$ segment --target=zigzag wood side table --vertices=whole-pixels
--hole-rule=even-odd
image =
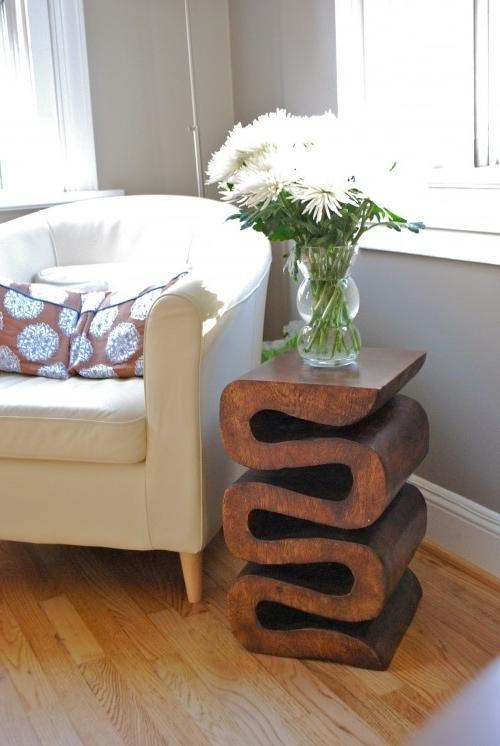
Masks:
[[[221,399],[220,421],[224,447],[231,458],[250,469],[225,492],[223,514],[225,540],[231,553],[248,562],[228,592],[228,610],[233,633],[250,651],[284,656],[328,659],[352,665],[376,669],[386,669],[414,614],[421,596],[421,585],[407,566],[424,535],[426,526],[426,505],[419,490],[405,482],[428,452],[428,422],[425,412],[415,400],[397,393],[423,366],[425,353],[393,349],[363,348],[357,364],[333,370],[308,367],[294,351],[276,358],[226,386]]]

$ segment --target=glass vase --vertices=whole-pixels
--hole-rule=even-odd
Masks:
[[[340,246],[312,247],[297,247],[296,254],[299,269],[303,277],[297,296],[297,307],[302,319],[306,322],[298,337],[298,351],[307,364],[317,367],[338,367],[353,363],[358,357],[361,347],[360,333],[352,322],[359,310],[359,294],[356,286],[350,275],[352,266],[357,254],[357,247],[350,244]]]

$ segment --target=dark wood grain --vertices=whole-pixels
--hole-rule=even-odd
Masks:
[[[378,615],[400,579],[425,534],[426,524],[426,502],[418,489],[406,484],[386,511],[371,527],[354,531],[349,531],[317,523],[318,517],[314,510],[303,510],[303,499],[296,497],[296,511],[290,508],[290,503],[281,504],[274,491],[269,491],[263,483],[244,482],[235,485],[227,491],[224,502],[224,535],[229,550],[240,559],[264,565],[261,572],[253,564],[250,572],[255,576],[263,576],[276,581],[273,598],[303,611],[341,620],[358,621],[372,618]],[[310,564],[315,564],[313,576],[317,581],[305,586],[298,567]],[[344,578],[347,570],[353,580],[346,592]],[[338,567],[328,567],[327,563],[336,563]]]
[[[327,426],[316,421],[311,422],[288,414],[284,408],[278,412],[278,406],[285,407],[276,400],[273,407],[253,405],[249,420],[242,420],[236,387],[231,397],[232,415],[227,406],[221,409],[221,432],[226,452],[237,462],[251,469],[276,469],[334,463],[347,463],[344,459],[347,452],[351,454],[351,461],[356,461],[358,449],[350,443],[358,443],[375,452],[382,458],[390,458],[397,451],[394,461],[399,474],[404,473],[399,486],[408,476],[415,465],[415,459],[423,460],[428,448],[428,425],[425,413],[418,403],[407,397],[400,395],[394,397],[379,410],[356,424],[347,427]],[[359,468],[377,469],[376,465],[363,464]],[[247,395],[243,381],[241,396]],[[344,446],[347,439],[350,446]]]
[[[230,588],[228,596],[228,613],[233,632],[239,641],[250,651],[267,654],[302,658],[334,660],[338,662],[370,669],[386,669],[414,614],[421,596],[421,586],[411,570],[406,570],[398,585],[380,614],[373,620],[352,623],[333,620],[314,614],[308,614],[275,601],[276,583],[261,575],[242,574]]]
[[[345,528],[361,528],[377,520],[398,491],[426,455],[428,449],[429,435],[428,421],[424,411],[418,403],[405,396],[397,395],[376,413],[355,425],[343,428],[328,428],[330,432],[318,437],[291,439],[273,443],[249,443],[244,434],[232,444],[230,455],[240,463],[260,472],[243,478],[270,484],[280,495],[280,500],[297,504],[297,493],[304,497],[304,511],[321,510],[321,522]],[[339,483],[332,475],[332,464],[344,464],[352,472],[352,484],[347,494],[340,498],[338,491],[344,488],[345,478]],[[297,467],[325,466],[316,469],[313,478],[310,470]],[[309,499],[312,489],[319,491],[315,494],[317,501]]]
[[[231,442],[241,438],[246,426],[245,438],[250,439],[249,422],[259,410],[273,410],[316,423],[333,426],[343,426],[357,422],[376,411],[401,389],[422,367],[426,356],[424,352],[378,348],[363,348],[356,364],[332,370],[311,367],[305,364],[296,351],[279,356],[229,384],[224,390],[221,400],[221,418],[222,432],[226,448],[231,454]]]
[[[248,650],[285,656],[323,658],[370,668],[386,668],[414,613],[421,595],[420,584],[407,567],[424,535],[426,524],[426,505],[420,491],[405,482],[428,452],[429,428],[425,412],[416,401],[397,392],[421,368],[425,354],[398,350],[364,349],[358,365],[335,371],[308,368],[294,352],[276,359],[228,385],[221,399],[220,423],[223,442],[230,457],[250,470],[225,491],[223,513],[224,532],[228,547],[237,557],[249,561],[229,591],[228,603],[230,622],[235,635]]]

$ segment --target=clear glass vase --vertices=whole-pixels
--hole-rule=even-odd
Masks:
[[[350,276],[351,268],[357,254],[357,247],[350,244],[340,246],[314,247],[297,247],[296,254],[300,271],[303,277],[297,296],[297,308],[302,318],[306,323],[298,337],[298,349],[301,356],[309,365],[319,367],[337,367],[352,363],[357,359],[361,346],[360,334],[353,322],[359,310],[359,295],[356,285]]]

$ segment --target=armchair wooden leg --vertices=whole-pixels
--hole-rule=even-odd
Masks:
[[[190,603],[197,603],[202,600],[203,588],[203,552],[195,553],[190,553],[180,552],[180,558],[187,596]]]

